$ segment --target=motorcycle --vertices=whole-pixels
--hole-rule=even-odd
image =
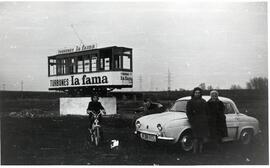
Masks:
[[[106,113],[101,111],[97,114],[95,114],[95,113],[91,111],[87,111],[88,113],[92,113],[93,117],[94,117],[94,121],[90,127],[88,129],[91,143],[92,143],[96,146],[98,146],[100,144],[101,140],[101,125],[99,123],[99,119],[98,119],[100,115],[102,115],[103,112],[104,114]]]

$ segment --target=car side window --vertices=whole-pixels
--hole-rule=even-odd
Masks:
[[[227,114],[235,114],[235,113],[234,109],[233,109],[231,104],[229,103],[224,103],[225,107],[225,109],[224,113]]]

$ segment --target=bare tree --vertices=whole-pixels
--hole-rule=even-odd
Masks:
[[[240,85],[232,84],[234,85],[231,85],[230,89],[233,90],[235,90],[242,89]]]
[[[218,86],[216,86],[215,89],[218,90],[221,88]]]
[[[202,83],[198,86],[203,90],[207,89],[206,88],[206,87],[205,83]]]
[[[247,90],[248,89],[253,89],[266,90],[268,87],[268,79],[264,77],[255,77],[251,79],[250,80],[250,81],[246,83]]]
[[[213,90],[213,89],[212,85],[208,85],[210,86],[207,86],[207,90]]]

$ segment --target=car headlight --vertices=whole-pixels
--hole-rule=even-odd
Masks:
[[[159,131],[162,131],[162,127],[161,124],[157,124],[157,127]]]
[[[136,121],[136,124],[135,124],[137,128],[140,128],[141,124],[139,121]]]

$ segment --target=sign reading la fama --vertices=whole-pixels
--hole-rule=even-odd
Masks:
[[[88,50],[92,50],[98,47],[96,46],[98,45],[94,44],[92,45],[87,45],[77,46],[74,48],[64,49],[58,50],[58,54],[63,54],[68,53],[81,51]]]
[[[50,77],[49,82],[49,87],[52,88],[70,87],[85,86],[104,86],[108,85],[112,86],[113,85],[127,85],[132,86],[133,81],[131,72],[109,72],[105,73],[98,73],[78,74],[74,75],[58,76],[54,76]]]
[[[108,82],[108,77],[106,76],[98,76],[88,77],[85,75],[83,75],[82,79],[77,78],[72,75],[71,78],[72,79],[67,78],[63,79],[58,79],[50,80],[50,86],[70,86],[68,85],[75,86],[85,85],[98,84],[107,84]]]

